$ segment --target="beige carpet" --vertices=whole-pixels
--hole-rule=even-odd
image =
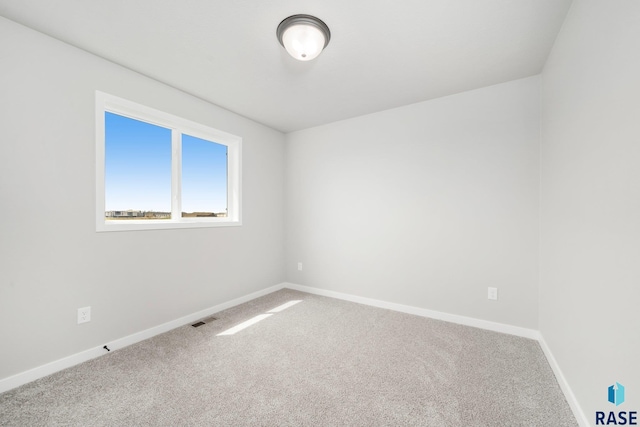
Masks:
[[[282,290],[217,314],[218,320],[196,328],[185,326],[58,373],[0,395],[0,426],[444,426],[573,426],[577,424],[536,341],[289,290]],[[232,335],[218,336],[221,332],[293,300],[302,301]]]

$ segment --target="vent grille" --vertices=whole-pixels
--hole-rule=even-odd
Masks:
[[[198,327],[214,321],[218,319],[217,318],[213,316],[211,316],[197,322],[194,324],[191,325],[194,327]]]

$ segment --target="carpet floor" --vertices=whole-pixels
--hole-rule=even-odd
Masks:
[[[197,328],[187,325],[0,394],[0,426],[454,426],[472,427],[489,426],[578,426],[537,341],[310,294],[284,289],[216,314],[217,319]],[[232,335],[229,329],[262,314],[264,319]],[[290,301],[301,301],[281,310],[272,310]]]

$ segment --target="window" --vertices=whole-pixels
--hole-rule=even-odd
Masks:
[[[241,138],[101,92],[96,92],[96,231],[113,231],[241,225],[240,204]]]

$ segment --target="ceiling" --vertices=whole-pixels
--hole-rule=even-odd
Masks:
[[[540,73],[570,5],[571,0],[275,0],[264,1],[252,0],[0,0],[0,15],[66,42],[280,131],[289,132],[529,76]],[[309,62],[299,62],[288,56],[276,39],[276,28],[282,19],[297,13],[313,14],[328,24],[332,34],[331,42],[318,58]]]

